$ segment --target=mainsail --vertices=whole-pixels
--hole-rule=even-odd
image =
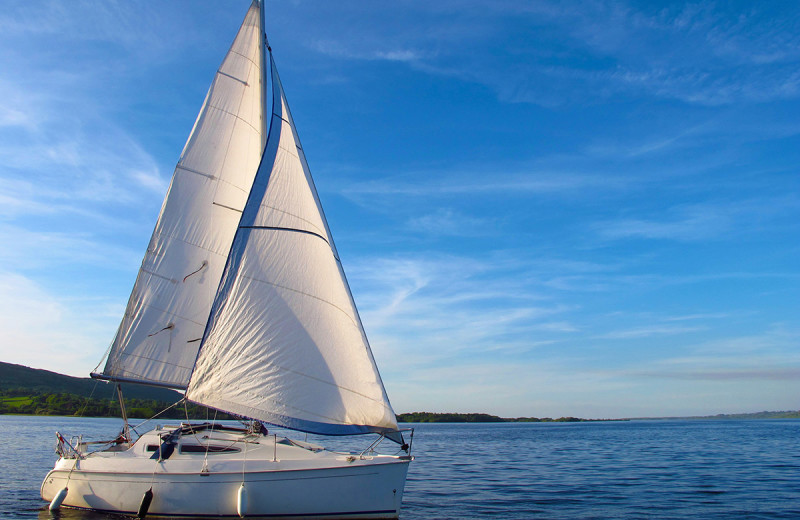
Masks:
[[[215,77],[176,168],[123,318],[111,347],[102,373],[92,376],[117,381],[129,381],[184,389],[187,385],[234,235],[261,157],[264,143],[262,71],[263,57],[259,6],[254,2]]]
[[[187,399],[220,410],[290,428],[322,434],[386,433],[397,441],[397,423],[377,369],[314,186],[272,57],[267,51],[259,5],[254,1],[236,38],[216,76],[176,170],[122,322],[110,350],[104,370],[94,377],[187,389]]]

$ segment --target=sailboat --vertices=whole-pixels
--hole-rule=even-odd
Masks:
[[[57,435],[58,460],[41,485],[41,496],[52,508],[67,507],[145,516],[312,518],[398,518],[411,455],[389,401],[355,305],[309,169],[264,30],[264,0],[253,1],[227,54],[219,67],[178,162],[118,331],[106,355],[91,376],[117,385],[124,414],[121,383],[154,385],[184,391],[186,401],[244,418],[243,428],[216,421],[159,425],[133,440],[126,417],[122,433],[115,440],[98,445]],[[375,441],[362,451],[337,452],[306,441],[290,439],[268,430],[274,426],[321,435],[374,434]],[[386,439],[397,444],[392,454],[382,454],[374,447]]]

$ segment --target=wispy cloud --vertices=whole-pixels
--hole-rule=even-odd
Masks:
[[[460,213],[450,209],[441,208],[433,213],[409,219],[407,225],[412,232],[420,232],[433,235],[462,236],[479,236],[495,232],[494,220],[486,218],[478,218]]]
[[[732,222],[730,216],[700,208],[696,208],[692,210],[680,211],[684,214],[678,219],[671,221],[662,221],[635,219],[625,219],[595,224],[596,228],[602,237],[610,239],[636,238],[686,240],[690,241],[717,238],[732,228]]]
[[[422,58],[419,53],[413,50],[407,49],[379,50],[350,49],[344,46],[342,42],[338,41],[324,41],[316,40],[311,45],[313,49],[325,55],[341,59],[374,61],[381,60],[393,62],[404,62],[409,63],[418,61]]]
[[[700,314],[680,315],[676,316],[672,316],[664,317],[663,321],[669,322],[682,321],[710,320],[722,319],[726,318],[731,315],[727,313],[702,313]]]
[[[800,370],[800,353],[797,349],[800,333],[792,326],[788,327],[781,324],[773,324],[761,333],[738,336],[730,335],[701,342],[683,342],[679,350],[682,354],[662,357],[649,362],[646,367],[637,367],[626,373],[636,376],[694,380],[726,380],[749,379],[784,380],[797,375]]]
[[[394,59],[428,73],[449,76],[491,86],[502,100],[551,106],[593,102],[580,94],[588,85],[596,97],[606,98],[629,94],[671,99],[702,105],[716,105],[793,98],[800,94],[800,76],[794,64],[800,54],[800,39],[787,21],[798,14],[794,9],[771,9],[761,5],[740,12],[723,4],[707,2],[657,9],[605,1],[583,3],[579,8],[551,2],[519,5],[504,2],[442,6],[408,4],[414,23],[401,33],[390,29],[391,39],[415,42],[415,51],[381,51],[379,34],[385,37],[388,25],[369,10],[361,10],[362,28],[347,39],[340,36],[313,44],[316,51],[345,60]],[[507,38],[515,44],[498,48],[497,42]],[[455,48],[468,49],[466,55]]]
[[[433,258],[429,255],[424,258],[372,258],[349,268],[348,273],[377,357],[388,367],[387,374],[410,364],[416,367],[443,366],[477,357],[486,357],[491,352],[495,355],[524,357],[541,347],[552,344],[574,334],[579,329],[568,317],[574,309],[538,289],[536,281],[529,281],[516,265],[491,258],[481,259],[446,256]]]
[[[81,298],[69,299],[56,296],[24,276],[3,271],[0,276],[0,328],[3,332],[0,342],[0,357],[7,362],[30,365],[32,359],[39,359],[42,367],[48,359],[47,366],[72,375],[83,376],[99,361],[99,357],[112,337],[116,319],[109,318],[106,310],[109,302],[86,300]]]
[[[107,238],[95,236],[91,230],[75,230],[71,232],[45,231],[4,224],[0,224],[0,242],[11,245],[0,250],[0,260],[6,270],[31,271],[41,269],[48,271],[60,269],[64,266],[109,269],[113,271],[133,273],[138,268],[143,252],[111,243]]]
[[[677,335],[700,331],[706,329],[706,327],[657,326],[644,327],[625,330],[619,330],[600,335],[599,337],[605,339],[636,339],[647,338],[657,336],[668,336]]]
[[[654,377],[670,379],[687,380],[716,381],[781,381],[796,380],[800,375],[800,367],[784,367],[777,366],[751,369],[726,369],[704,370],[695,370],[642,372],[638,375],[645,377]]]
[[[601,238],[610,240],[631,239],[662,239],[684,241],[714,240],[729,239],[759,230],[771,223],[784,219],[800,210],[800,201],[792,193],[784,196],[744,199],[733,203],[712,201],[701,203],[677,206],[664,211],[658,218],[624,218],[592,223],[591,227]]]
[[[565,172],[555,172],[541,171],[534,167],[525,173],[508,173],[490,170],[488,165],[487,170],[477,172],[469,171],[455,172],[447,171],[443,174],[439,172],[417,172],[401,179],[393,177],[370,182],[363,182],[344,187],[341,191],[343,195],[352,198],[377,195],[420,196],[440,197],[444,196],[501,194],[515,195],[536,194],[550,194],[580,192],[599,187],[612,190],[625,184],[625,180],[620,178]],[[436,180],[430,181],[431,176]]]
[[[102,114],[86,99],[86,109],[81,118],[64,117],[58,108],[64,104],[63,99],[49,90],[30,91],[23,85],[6,80],[0,83],[0,92],[9,95],[1,103],[18,103],[24,117],[13,118],[4,126],[0,125],[0,184],[3,188],[1,198],[6,202],[0,209],[0,215],[17,218],[23,215],[56,216],[62,224],[65,216],[83,215],[99,221],[105,220],[103,204],[139,206],[143,196],[152,197],[152,206],[157,207],[157,199],[152,195],[164,193],[168,178],[160,169],[154,158],[126,131],[115,122],[110,114]]]

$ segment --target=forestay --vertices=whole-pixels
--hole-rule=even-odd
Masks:
[[[262,66],[264,62],[258,5],[254,2],[216,75],[177,165],[121,324],[111,347],[102,373],[92,375],[104,379],[139,382],[182,389],[187,385],[210,311],[241,215],[261,157],[264,144]]]
[[[269,55],[272,89],[272,114],[265,152],[244,212],[231,251],[187,393],[188,399],[211,407],[299,430],[325,434],[343,434],[397,431],[396,417],[389,403],[334,246],[277,73]]]

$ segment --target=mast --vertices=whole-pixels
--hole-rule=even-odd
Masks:
[[[267,139],[267,124],[268,119],[267,108],[267,95],[268,91],[267,86],[267,62],[266,55],[269,48],[265,28],[265,0],[257,0],[259,9],[259,43],[261,59],[261,76],[260,80],[262,101],[261,106],[261,148],[264,149]]]

